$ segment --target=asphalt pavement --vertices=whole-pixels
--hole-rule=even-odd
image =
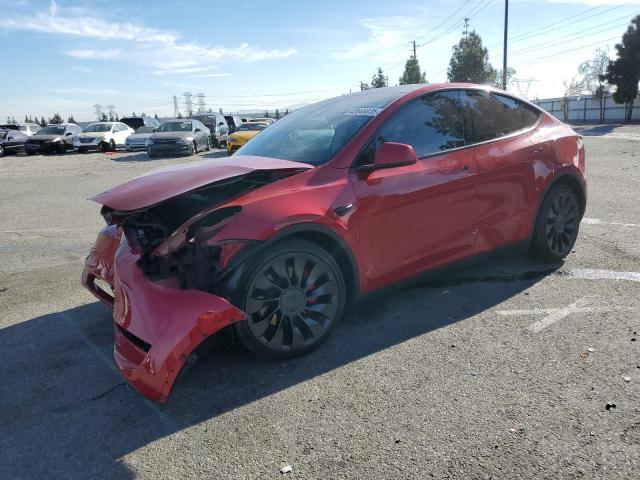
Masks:
[[[166,478],[327,479],[444,478],[638,478],[640,462],[640,127],[583,127],[587,153],[588,207],[575,250],[562,265],[542,266],[519,254],[511,254],[373,300],[355,310],[318,351],[292,361],[265,361],[224,340],[205,358],[200,358],[180,380],[166,405],[150,403],[131,390],[115,371],[112,358],[113,331],[109,310],[82,288],[79,282],[83,261],[103,223],[98,206],[86,198],[160,166],[192,161],[194,157],[151,160],[144,154],[80,154],[0,157],[0,479]],[[216,161],[223,151],[198,155]]]

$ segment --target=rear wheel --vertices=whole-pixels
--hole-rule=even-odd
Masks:
[[[580,218],[580,208],[578,198],[573,189],[567,185],[562,184],[554,187],[550,190],[544,199],[537,217],[531,248],[532,252],[538,259],[549,262],[557,262],[566,257],[571,251],[577,238]]]
[[[112,138],[109,142],[109,151],[111,152],[115,152],[116,150],[116,145],[114,140]]]
[[[260,355],[277,358],[293,357],[309,352],[325,341],[336,326],[343,315],[346,298],[345,283],[340,269],[333,258],[322,248],[311,242],[291,239],[278,243],[262,252],[243,275],[234,302],[246,312],[246,321],[234,323],[234,329],[243,345],[249,350]]]

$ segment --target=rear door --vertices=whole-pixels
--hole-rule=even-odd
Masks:
[[[353,225],[364,256],[368,290],[373,290],[428,269],[468,255],[473,251],[473,238],[476,188],[475,181],[476,168],[472,149],[465,148],[464,132],[459,91],[442,91],[428,94],[403,106],[382,125],[360,159],[360,163],[373,163],[375,151],[383,142],[397,142],[412,145],[419,158],[416,164],[385,169],[366,171],[353,170],[350,174],[358,204],[349,220],[349,226]]]
[[[461,95],[465,106],[465,119],[468,144],[475,144],[474,150],[477,167],[477,186],[478,190],[476,207],[478,232],[475,251],[480,252],[526,239],[531,229],[531,212],[532,200],[535,196],[534,166],[537,160],[545,155],[544,146],[534,141],[534,131],[541,117],[541,113],[523,102],[505,95],[479,90],[468,90]]]

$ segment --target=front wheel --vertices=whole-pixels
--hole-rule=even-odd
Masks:
[[[197,151],[197,149],[195,141],[194,142],[190,144],[188,151],[188,155],[191,156],[195,155]]]
[[[544,199],[537,217],[531,247],[532,254],[540,260],[548,262],[559,262],[571,252],[577,238],[581,214],[578,198],[573,189],[567,185],[562,184],[554,187],[550,190]]]
[[[346,301],[346,289],[342,273],[336,262],[324,249],[308,241],[293,239],[280,242],[262,252],[243,275],[234,302],[246,312],[246,320],[234,323],[234,329],[241,343],[249,350],[260,355],[276,358],[294,357],[308,352],[316,348],[326,340],[343,315]]]
[[[0,157],[4,156],[5,150],[4,152],[4,148],[1,144],[0,147]]]

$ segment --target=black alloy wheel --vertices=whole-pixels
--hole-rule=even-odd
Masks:
[[[572,188],[567,185],[559,185],[552,188],[545,198],[538,214],[532,245],[532,250],[537,257],[546,261],[560,261],[571,252],[577,238],[581,213],[578,199]]]
[[[342,274],[334,259],[325,250],[313,243],[301,240],[288,240],[275,245],[264,252],[253,263],[254,267],[244,274],[242,294],[239,305],[246,312],[246,321],[234,323],[236,333],[244,346],[255,353],[271,357],[283,358],[297,356],[316,348],[326,339],[342,317],[345,304],[345,286]]]

